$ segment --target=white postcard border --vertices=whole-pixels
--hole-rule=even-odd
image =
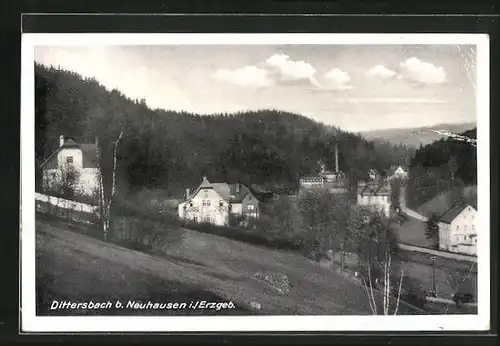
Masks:
[[[490,326],[490,232],[489,99],[489,37],[485,34],[114,34],[22,34],[21,97],[21,287],[21,332],[180,332],[239,331],[464,331],[488,330]],[[136,45],[156,45],[160,44],[245,45],[270,44],[274,45],[293,44],[343,44],[356,45],[379,44],[432,44],[447,45],[468,44],[477,45],[477,145],[479,230],[488,230],[478,236],[478,315],[377,316],[247,316],[229,317],[225,316],[209,317],[138,317],[124,316],[102,317],[46,317],[36,316],[35,285],[35,211],[34,102],[35,98],[34,81],[34,46]]]

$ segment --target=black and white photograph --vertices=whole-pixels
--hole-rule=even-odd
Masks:
[[[489,36],[468,34],[27,34],[22,39],[21,171],[22,326],[25,331],[239,331],[488,330],[490,319],[489,246]]]

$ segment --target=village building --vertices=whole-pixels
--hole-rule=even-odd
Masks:
[[[327,170],[324,164],[321,164],[321,172],[317,175],[311,176],[307,176],[300,178],[299,182],[300,190],[319,189],[327,191],[331,193],[348,193],[348,182],[344,173],[339,170],[338,153],[338,149],[335,145],[335,171]]]
[[[358,205],[371,207],[372,209],[382,213],[384,216],[389,217],[391,208],[391,189],[390,185],[386,182],[366,182],[360,181],[357,187],[357,203]]]
[[[407,179],[408,177],[408,169],[400,165],[392,165],[389,169],[385,170],[385,174],[387,179],[389,180],[398,179]]]
[[[472,255],[477,255],[477,241],[476,216],[477,212],[475,208],[465,203],[456,203],[441,215],[438,222],[439,230],[439,248],[442,250]]]
[[[191,194],[188,188],[186,194],[186,200],[178,205],[178,216],[182,219],[194,222],[202,222],[209,223],[220,226],[225,226],[229,224],[231,216],[237,217],[241,217],[246,220],[253,218],[258,218],[260,213],[259,205],[259,201],[247,186],[242,184],[214,183],[209,182],[207,178],[203,177],[201,184]]]
[[[99,171],[97,165],[97,143],[87,144],[83,144],[77,143],[70,139],[66,141],[62,134],[59,139],[59,147],[41,164],[42,174],[42,184],[43,191],[47,193],[54,192],[62,192],[65,186],[71,188],[75,194],[91,196],[97,191]]]

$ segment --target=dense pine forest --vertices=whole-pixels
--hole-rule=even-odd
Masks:
[[[148,108],[144,100],[131,100],[116,90],[107,90],[94,79],[85,79],[75,73],[36,64],[35,69],[36,97],[36,154],[37,166],[57,148],[59,135],[63,134],[77,142],[93,142],[97,136],[103,153],[103,170],[110,161],[110,144],[123,130],[123,135],[118,152],[118,188],[129,191],[144,188],[163,188],[176,197],[187,187],[198,184],[203,175],[212,181],[242,182],[248,184],[258,184],[271,188],[295,189],[300,176],[318,172],[322,160],[330,170],[334,168],[334,145],[338,144],[340,169],[350,177],[351,182],[366,178],[366,169],[373,168],[383,170],[394,164],[407,164],[414,152],[402,145],[397,146],[383,141],[371,142],[358,135],[316,122],[300,115],[273,110],[266,110],[228,114],[202,115]]]
[[[408,204],[413,207],[419,206],[441,193],[456,190],[458,193],[455,199],[460,199],[460,191],[465,186],[477,185],[477,148],[469,143],[464,141],[460,141],[450,138],[446,138],[434,142],[425,146],[420,146],[411,162],[408,186]],[[476,128],[459,134],[476,140]]]

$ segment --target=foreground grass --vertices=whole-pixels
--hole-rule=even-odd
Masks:
[[[225,310],[217,314],[228,313],[248,314],[250,301],[262,304],[259,313],[277,315],[301,314],[306,315],[362,315],[371,313],[364,288],[346,280],[332,271],[319,266],[298,255],[265,249],[220,237],[179,228],[165,230],[171,242],[159,251],[147,254],[131,250],[68,231],[64,224],[44,221],[37,221],[38,279],[40,311],[47,308],[47,303],[54,299],[134,299],[170,301],[174,299],[186,301],[198,299],[227,301],[232,300],[240,310]],[[286,274],[292,286],[290,294],[280,294],[267,283],[253,277],[258,272],[276,272]],[[399,314],[414,314],[420,312],[410,306],[401,304]]]

